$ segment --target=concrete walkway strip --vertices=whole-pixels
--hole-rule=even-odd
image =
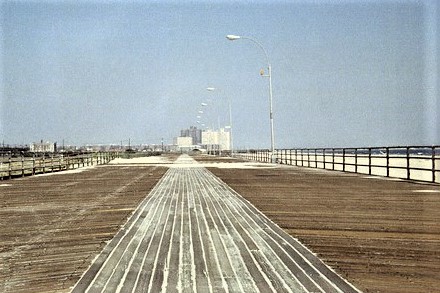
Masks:
[[[339,276],[305,247],[278,227],[252,205],[218,178],[187,155],[182,155],[140,205],[129,220],[95,260],[72,290],[73,293],[82,292],[214,292],[360,292]]]

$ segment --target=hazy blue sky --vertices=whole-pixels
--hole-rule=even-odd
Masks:
[[[89,143],[117,144],[130,138],[133,144],[172,142],[172,137],[180,135],[180,129],[195,125],[199,104],[210,100],[202,119],[209,125],[228,124],[228,98],[231,102],[235,147],[270,147],[268,79],[259,75],[259,70],[266,66],[263,52],[248,40],[227,41],[225,34],[251,36],[259,40],[267,50],[272,66],[276,147],[320,147],[440,144],[440,67],[440,8],[436,1],[187,1],[91,1],[1,1],[0,140],[10,144],[27,144],[41,139],[79,145]],[[209,86],[219,88],[215,93],[205,90]]]

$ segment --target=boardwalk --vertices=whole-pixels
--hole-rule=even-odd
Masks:
[[[76,285],[72,292],[245,292],[359,292],[321,262],[318,258],[300,243],[284,232],[239,195],[211,173],[189,157],[182,155],[140,205],[126,224],[106,247]]]

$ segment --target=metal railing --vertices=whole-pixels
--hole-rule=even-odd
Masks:
[[[29,157],[21,156],[20,157],[4,156],[0,157],[0,180],[10,179],[14,178],[61,171],[96,165],[105,164],[119,155],[115,152],[97,152],[95,153],[67,154],[54,154]]]
[[[277,163],[305,167],[335,170],[339,171],[398,178],[436,183],[440,183],[440,146],[396,146],[392,147],[374,147],[352,148],[314,148],[292,149],[280,149],[276,150],[275,155]],[[271,162],[271,152],[268,150],[250,150],[246,151],[238,151],[235,155],[245,159],[262,162]]]

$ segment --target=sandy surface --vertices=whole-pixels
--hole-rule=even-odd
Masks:
[[[122,158],[118,158],[111,161],[108,163],[112,165],[133,166],[145,165],[156,166],[165,166],[170,168],[195,167],[217,168],[240,169],[247,169],[270,168],[279,168],[281,165],[273,164],[266,164],[239,160],[228,158],[229,157],[219,158],[208,156],[203,155],[201,156],[197,156],[199,164],[194,164],[190,162],[183,161],[174,163],[175,159],[175,156],[161,156],[143,157],[126,159]]]

